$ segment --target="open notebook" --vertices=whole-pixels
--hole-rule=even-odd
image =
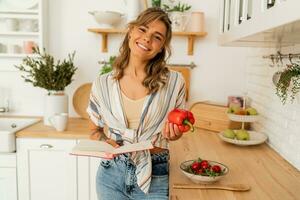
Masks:
[[[75,145],[70,154],[73,155],[85,156],[98,157],[105,158],[107,159],[112,158],[119,154],[131,152],[144,150],[148,149],[152,149],[154,147],[150,140],[138,142],[139,143],[130,144],[126,144],[117,148],[114,147],[107,143],[103,141],[89,140],[85,139],[87,140],[82,140],[76,145]]]

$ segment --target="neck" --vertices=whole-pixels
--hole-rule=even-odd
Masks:
[[[127,69],[126,67],[125,71],[124,71],[126,75],[129,75],[133,77],[138,77],[143,79],[146,76],[145,69],[147,62],[136,58],[131,57]]]

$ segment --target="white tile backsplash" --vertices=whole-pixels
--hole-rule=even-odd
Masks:
[[[283,106],[276,94],[276,89],[272,82],[272,77],[274,73],[283,68],[277,66],[271,67],[272,62],[267,59],[263,59],[262,56],[276,53],[276,49],[262,49],[259,54],[251,55],[247,58],[246,81],[246,86],[248,94],[251,100],[251,105],[257,109],[261,116],[260,121],[253,124],[253,129],[259,132],[262,132],[268,135],[268,144],[294,166],[300,170],[300,94],[296,100],[292,105],[289,101],[286,105]],[[282,53],[300,53],[300,45],[282,49]]]

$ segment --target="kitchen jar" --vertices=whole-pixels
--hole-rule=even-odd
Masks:
[[[193,32],[204,32],[204,13],[202,12],[192,12],[191,15],[187,29],[188,31]]]

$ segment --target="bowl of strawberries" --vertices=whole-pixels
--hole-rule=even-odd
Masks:
[[[199,158],[198,159],[185,161],[180,164],[180,168],[183,174],[193,181],[194,183],[198,183],[207,184],[215,182],[219,180],[227,174],[229,170],[227,166],[221,163],[214,161],[206,160]]]

